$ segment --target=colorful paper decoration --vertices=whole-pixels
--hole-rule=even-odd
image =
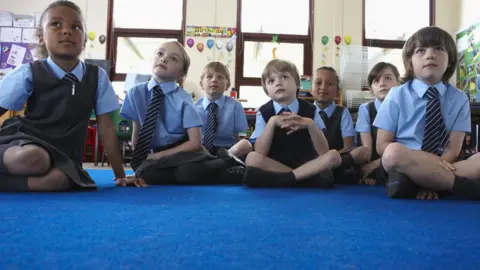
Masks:
[[[273,35],[272,38],[272,42],[279,44],[279,39],[278,35]]]
[[[277,59],[278,58],[276,54],[277,47],[274,47],[272,50],[272,59]]]
[[[321,41],[323,45],[327,45],[327,44],[329,40],[328,36],[324,35],[323,37],[322,35]]]
[[[194,40],[192,38],[188,38],[187,41],[187,45],[191,48],[192,48],[194,44]]]

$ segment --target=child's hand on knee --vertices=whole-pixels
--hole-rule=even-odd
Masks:
[[[450,163],[449,162],[444,160],[441,160],[437,162],[446,170],[450,172],[454,172],[456,170],[455,166]]]
[[[117,186],[123,186],[123,187],[127,186],[131,186],[135,185],[137,187],[146,187],[148,186],[145,181],[142,178],[138,178],[134,175],[129,175],[124,178],[120,178],[114,179]]]

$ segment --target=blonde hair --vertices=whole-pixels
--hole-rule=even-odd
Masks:
[[[200,80],[203,80],[206,73],[211,70],[215,72],[220,73],[225,76],[225,77],[227,81],[227,88],[230,87],[231,83],[230,78],[230,73],[227,66],[224,64],[218,61],[213,61],[211,62],[210,62],[203,68],[201,73]]]
[[[175,44],[179,47],[181,52],[184,59],[184,63],[182,71],[181,77],[178,78],[177,81],[180,86],[183,86],[183,83],[188,73],[189,68],[191,63],[190,58],[187,53],[183,45],[179,42],[175,40],[171,41],[166,41],[161,43],[161,44],[165,44],[170,43]],[[154,54],[156,54],[158,47],[155,49]]]
[[[67,7],[72,9],[77,12],[82,22],[84,34],[84,42],[87,42],[87,33],[85,20],[83,16],[82,12],[78,5],[70,1],[64,0],[57,0],[49,5],[43,12],[41,15],[39,24],[35,30],[35,34],[38,40],[44,35],[43,30],[43,25],[47,15],[49,11],[55,8],[60,7]],[[48,51],[46,47],[44,42],[39,42],[37,47],[36,56],[40,59],[44,59],[49,56]]]
[[[287,72],[291,74],[295,81],[297,86],[297,89],[300,89],[301,82],[300,81],[300,76],[297,67],[291,62],[287,60],[279,59],[274,59],[269,62],[264,69],[262,74],[261,81],[264,91],[268,96],[268,93],[266,87],[266,83],[267,79],[271,74],[273,72],[279,73],[282,72]]]

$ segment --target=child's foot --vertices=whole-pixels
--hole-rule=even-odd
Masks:
[[[217,156],[220,158],[228,159],[230,164],[231,162],[231,166],[241,166],[246,167],[245,163],[227,150],[223,148],[219,148],[217,152]]]
[[[417,193],[416,199],[425,200],[437,200],[439,199],[439,195],[436,191],[428,190],[423,190]]]
[[[244,175],[243,182],[246,186],[251,187],[285,187],[295,185],[296,183],[295,175],[291,172],[274,172],[266,171],[262,169],[255,167],[247,167]]]
[[[405,175],[401,173],[394,171],[390,171],[392,172],[388,172],[388,179],[386,185],[387,193],[390,198],[413,198],[417,195],[420,190],[420,188],[414,183]]]
[[[242,183],[245,172],[245,168],[241,166],[235,166],[227,169],[222,170],[218,175],[221,184],[240,184]]]
[[[358,183],[362,185],[366,185],[375,186],[376,184],[376,179],[368,178],[369,177],[360,179]]]

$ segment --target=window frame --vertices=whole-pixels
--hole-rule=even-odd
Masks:
[[[313,35],[314,31],[313,16],[314,2],[313,0],[309,0],[309,18],[308,31],[307,35],[299,35],[267,33],[245,33],[241,31],[242,9],[242,0],[237,0],[237,30],[236,47],[237,49],[235,71],[235,89],[238,94],[238,96],[241,100],[241,95],[240,86],[261,86],[261,79],[253,77],[244,77],[244,52],[245,42],[271,42],[273,34],[274,35],[278,36],[280,43],[295,43],[304,45],[303,56],[304,56],[303,63],[303,75],[308,76],[312,76],[313,66]]]
[[[116,73],[116,66],[117,52],[118,40],[120,37],[127,38],[133,37],[148,38],[176,38],[180,44],[184,44],[186,24],[187,0],[183,0],[182,21],[181,27],[179,30],[159,29],[122,28],[117,28],[113,27],[114,4],[115,0],[108,0],[107,29],[106,53],[106,57],[110,62],[111,67],[109,76],[111,81],[125,81],[126,77],[126,73]]]
[[[370,39],[366,38],[366,16],[365,18],[366,12],[366,0],[362,0],[362,45],[369,47],[377,47],[391,49],[402,49],[406,41],[397,40],[375,39]],[[435,0],[429,0],[429,25],[434,27],[435,23]]]

